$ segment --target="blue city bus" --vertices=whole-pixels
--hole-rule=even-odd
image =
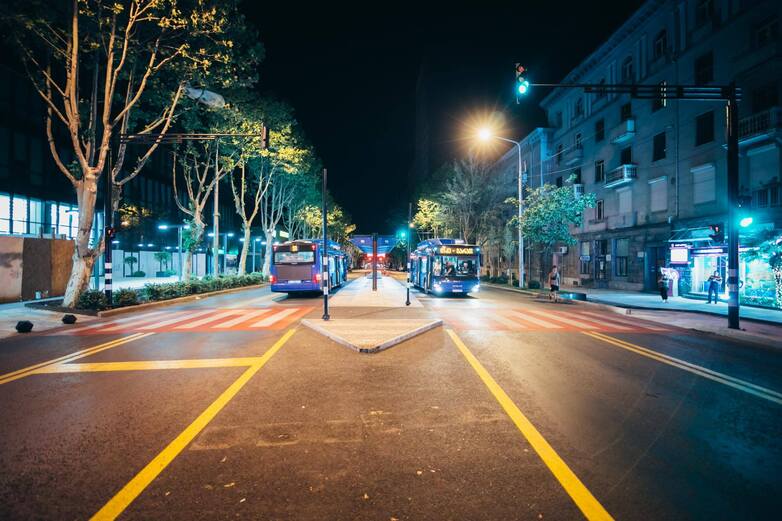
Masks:
[[[288,293],[303,292],[318,292],[322,291],[321,279],[323,270],[322,263],[322,250],[323,240],[297,240],[274,245],[270,277],[271,291]],[[339,287],[345,283],[347,276],[348,261],[347,256],[340,248],[338,243],[329,240],[328,259],[329,288]]]
[[[469,245],[458,239],[432,239],[420,242],[416,249],[411,255],[411,277],[414,285],[427,293],[433,293],[437,295],[454,294],[467,294],[479,291],[480,285],[479,275],[480,271],[480,247],[473,245]]]

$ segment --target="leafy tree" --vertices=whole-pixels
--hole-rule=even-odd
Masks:
[[[327,217],[328,233],[329,239],[344,244],[348,242],[348,238],[355,231],[356,226],[350,222],[350,218],[345,213],[342,208],[335,204],[330,204]],[[299,217],[304,223],[312,238],[320,238],[322,235],[322,211],[319,206],[309,205],[302,209]]]
[[[253,69],[262,53],[256,38],[248,38],[234,0],[131,0],[108,2],[97,0],[72,0],[68,2],[51,2],[40,0],[17,0],[4,7],[6,28],[18,50],[34,89],[46,104],[46,135],[55,164],[75,189],[79,210],[79,219],[71,273],[65,292],[64,306],[75,306],[86,287],[95,261],[104,248],[103,235],[95,245],[90,242],[99,180],[108,166],[113,137],[119,132],[166,133],[171,126],[183,95],[192,91],[187,82],[240,77],[241,68]],[[112,190],[119,205],[122,186],[138,173],[160,142],[154,142],[143,152],[129,172],[123,172],[125,149],[121,144],[111,173]],[[235,59],[238,43],[251,44],[250,52],[242,52],[242,60]],[[67,131],[63,134],[54,131],[55,124],[60,124]],[[59,135],[67,137],[61,144]],[[68,154],[60,154],[67,146]]]
[[[778,308],[782,308],[782,238],[777,230],[769,230],[762,236],[762,241],[757,248],[749,249],[743,253],[743,258],[748,262],[756,260],[766,261],[773,273],[775,282],[775,292],[774,305]]]
[[[571,226],[581,227],[584,209],[594,207],[595,203],[595,198],[594,194],[577,195],[572,186],[568,185],[557,187],[545,183],[543,186],[529,190],[525,193],[523,211],[520,223],[523,236],[532,244],[540,247],[545,259],[556,244],[563,243],[572,245],[577,242],[571,233]],[[519,224],[518,215],[514,215],[508,223],[514,226]],[[517,208],[519,201],[515,198],[510,198],[505,201]],[[575,178],[570,178],[567,182],[572,182]]]
[[[131,256],[125,257],[123,262],[130,267],[131,274],[135,271],[134,268],[135,264],[138,262],[138,258],[132,255]]]
[[[417,203],[417,210],[413,218],[413,223],[415,227],[419,232],[429,232],[436,238],[442,234],[448,235],[448,228],[447,217],[443,205],[439,202],[433,199],[427,198],[420,198]]]
[[[163,272],[163,265],[165,264],[167,270],[171,257],[171,253],[164,251],[158,251],[160,252],[155,252],[153,256],[155,260],[159,261],[159,271]]]

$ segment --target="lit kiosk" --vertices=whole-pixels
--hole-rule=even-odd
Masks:
[[[477,292],[480,287],[479,277],[480,269],[480,247],[473,245],[466,244],[460,239],[430,239],[420,243],[411,256],[411,276],[413,285],[428,293],[431,292],[437,295],[454,294],[465,294]]]

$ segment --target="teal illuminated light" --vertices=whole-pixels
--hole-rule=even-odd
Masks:
[[[751,217],[746,217],[741,219],[739,223],[741,227],[745,228],[749,226],[753,223],[753,218]]]

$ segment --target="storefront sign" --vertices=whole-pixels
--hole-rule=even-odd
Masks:
[[[689,248],[685,247],[672,247],[670,250],[670,264],[689,264]]]
[[[591,260],[591,256],[589,255],[581,255],[580,257],[580,261],[585,262],[587,262]]]
[[[721,247],[717,247],[697,248],[693,249],[693,255],[697,256],[700,255],[727,255],[727,247],[723,246]]]
[[[439,254],[444,255],[475,255],[475,248],[471,247],[457,246],[441,246],[439,249]]]

